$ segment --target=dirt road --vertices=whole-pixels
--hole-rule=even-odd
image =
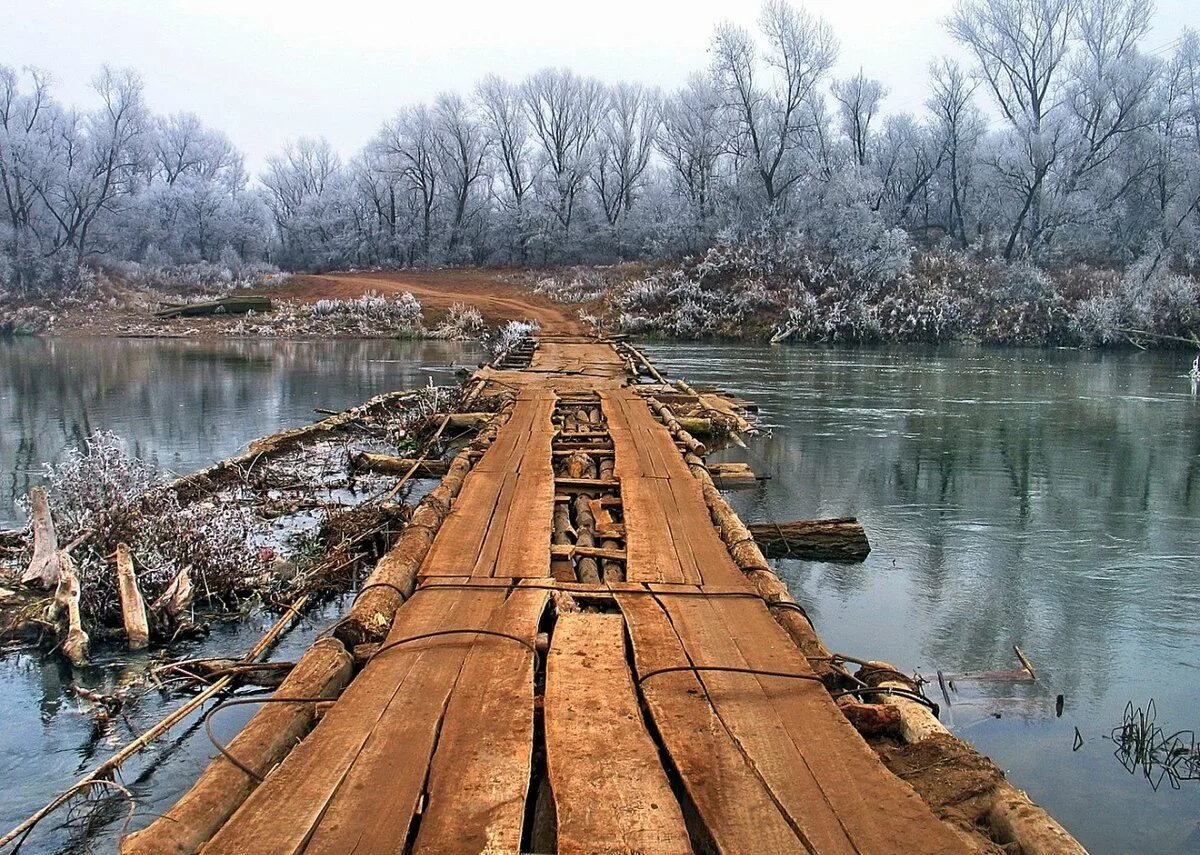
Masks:
[[[370,291],[388,295],[409,291],[421,302],[428,320],[445,312],[454,303],[461,302],[477,307],[491,326],[510,320],[535,320],[547,333],[579,333],[584,331],[573,307],[559,305],[518,285],[501,279],[496,273],[477,269],[443,269],[388,272],[340,273],[320,275],[297,275],[284,285],[261,292],[273,297],[311,302],[321,299],[352,299]]]

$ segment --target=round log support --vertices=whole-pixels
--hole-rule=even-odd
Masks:
[[[452,460],[441,483],[421,500],[408,523],[391,549],[380,559],[360,590],[360,594],[350,611],[334,628],[333,635],[352,651],[357,645],[381,642],[389,630],[397,610],[414,592],[419,569],[432,544],[438,530],[451,509],[452,502],[462,489],[466,477],[478,456],[494,439],[505,414],[493,416],[493,420],[472,443]]]
[[[119,850],[122,855],[150,855],[159,853],[194,854],[227,821],[257,786],[257,781],[223,755],[212,761],[189,791],[149,826],[123,839]],[[269,703],[262,706],[228,746],[229,752],[261,778],[266,776],[313,727],[316,719],[316,703]],[[353,670],[351,657],[336,639],[326,638],[317,641],[309,648],[276,691],[274,697],[335,698],[349,681]]]

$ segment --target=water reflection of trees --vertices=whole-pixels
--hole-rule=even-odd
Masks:
[[[314,419],[313,407],[341,409],[380,392],[425,383],[428,368],[444,383],[455,365],[473,364],[480,352],[455,343],[368,340],[320,342],[109,340],[53,340],[0,341],[0,471],[5,479],[0,496],[0,526],[16,518],[13,497],[24,494],[41,465],[98,429],[113,430],[128,440],[135,453],[176,471],[189,471],[237,451],[253,438]]]
[[[915,607],[896,632],[920,634],[923,662],[962,672],[1009,662],[1014,641],[1033,653],[1066,692],[1102,693],[1116,663],[1145,662],[1197,634],[1192,587],[1200,538],[1194,521],[1200,518],[1200,421],[1178,380],[1176,356],[980,350],[937,351],[764,349],[752,353],[714,348],[701,361],[673,360],[680,370],[756,398],[779,428],[746,456],[758,472],[774,476],[764,492],[736,498],[740,510],[759,520],[853,513],[863,518],[877,551],[859,568],[788,563],[790,580],[816,607],[862,594],[900,572],[898,608]]]

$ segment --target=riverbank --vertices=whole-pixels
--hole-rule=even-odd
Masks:
[[[234,286],[176,289],[162,277],[129,282],[102,276],[54,301],[0,300],[0,332],[63,336],[316,339],[345,338],[472,338],[512,321],[530,321],[551,334],[592,328],[663,340],[781,341],[846,344],[966,344],[1104,348],[1200,348],[1200,282],[1191,274],[1138,263],[1125,270],[1078,265],[1045,270],[1020,261],[1011,264],[948,252],[909,252],[864,266],[768,252],[760,248],[717,246],[680,262],[524,270],[461,268],[263,276]],[[155,313],[167,304],[226,296],[267,298],[269,311],[162,318]]]
[[[101,277],[57,299],[0,299],[0,333],[37,336],[216,339],[221,338],[311,339],[392,338],[470,340],[510,322],[530,321],[550,333],[582,330],[575,307],[558,304],[495,271],[475,269],[352,272],[324,275],[276,275],[235,286],[181,290],[158,282],[154,286]],[[256,311],[223,310],[198,316],[160,316],[165,308],[231,298],[260,297],[269,301],[269,309]]]

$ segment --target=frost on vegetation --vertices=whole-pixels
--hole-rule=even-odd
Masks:
[[[144,596],[151,601],[159,595],[181,568],[189,567],[200,595],[215,598],[235,595],[251,586],[267,570],[259,551],[249,546],[256,522],[249,508],[210,501],[182,505],[154,466],[127,453],[117,436],[107,431],[89,435],[82,448],[69,451],[59,463],[45,466],[47,489],[61,543],[88,535],[82,546],[73,552],[82,588],[82,606],[89,619],[116,620],[120,610],[112,555],[121,541],[127,543],[136,559],[139,583]]]
[[[1183,338],[1189,338],[1200,324],[1200,284],[1195,279],[1157,267],[1150,258],[1143,258],[1130,266],[1119,280],[1107,283],[1102,288],[1092,289],[1075,303],[1070,313],[1072,328],[1083,344],[1100,345],[1126,340],[1130,334],[1152,333]]]
[[[420,427],[435,417],[456,410],[462,395],[462,386],[437,386],[430,377],[427,385],[418,389],[406,408],[398,416],[392,439],[398,448],[412,447],[411,436],[418,431]]]
[[[488,344],[489,349],[494,359],[498,359],[515,346],[525,339],[536,334],[540,329],[540,325],[533,321],[525,320],[512,320],[498,328],[489,339]]]
[[[364,333],[384,331],[393,332],[419,332],[423,327],[422,306],[417,298],[408,291],[390,299],[374,291],[370,291],[352,300],[323,299],[304,307],[303,312],[315,319],[328,322],[339,329],[351,329]]]
[[[612,286],[608,277],[601,270],[575,269],[563,274],[543,277],[533,284],[533,290],[546,296],[554,302],[565,303],[585,303],[597,301],[604,298]]]
[[[433,338],[459,341],[476,339],[480,338],[486,327],[482,316],[478,308],[461,302],[457,302],[452,305],[444,318],[430,333]]]
[[[200,261],[185,263],[173,263],[169,255],[159,252],[152,243],[140,261],[107,261],[100,269],[107,276],[127,284],[149,288],[166,293],[187,296],[200,300],[222,295],[237,289],[260,288],[278,285],[290,279],[291,274],[282,272],[275,265],[262,261],[244,262],[230,246],[225,247],[218,261]]]

